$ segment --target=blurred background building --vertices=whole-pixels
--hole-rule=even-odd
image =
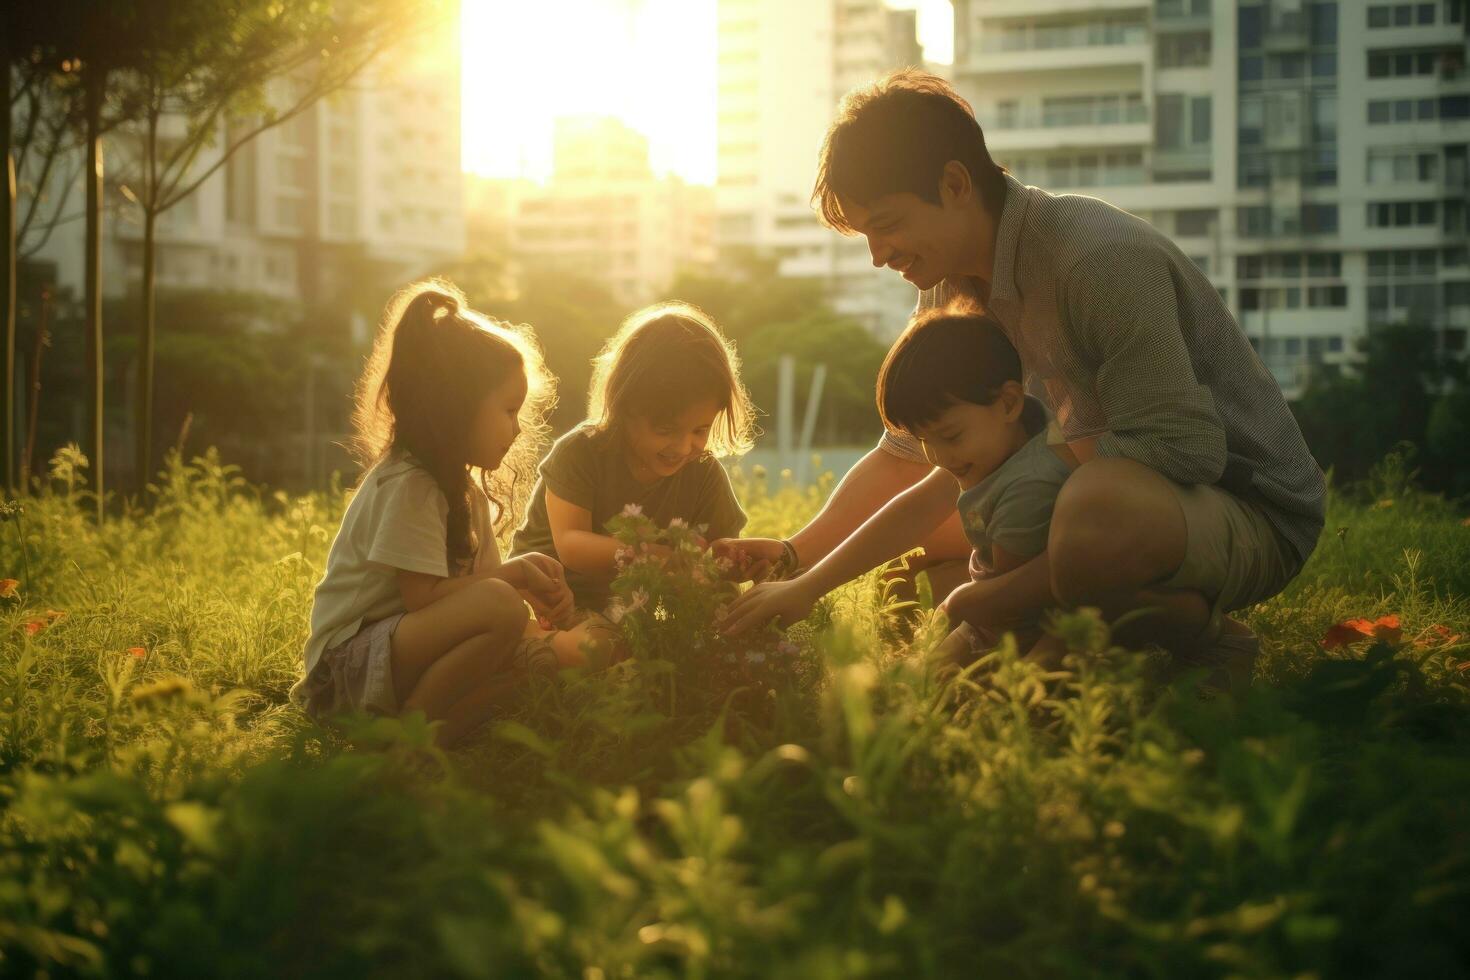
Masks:
[[[888,340],[901,329],[914,304],[913,289],[888,270],[875,269],[863,239],[841,237],[820,225],[809,203],[820,145],[843,93],[892,69],[923,64],[914,11],[890,10],[882,0],[846,0],[793,4],[776,0],[718,0],[718,76],[717,237],[722,256],[746,250],[776,255],[781,275],[822,281],[836,310],[860,320],[875,335]]]
[[[346,88],[245,144],[194,193],[161,216],[158,228],[157,289],[227,290],[258,294],[311,306],[333,301],[368,268],[402,282],[464,254],[465,213],[461,194],[459,65],[454,46],[426,43],[423,49],[385,60]],[[108,220],[105,224],[104,269],[119,271],[104,278],[107,294],[125,295],[141,272],[142,226],[136,210],[126,202],[130,133],[125,129],[108,139]],[[40,257],[56,262],[58,284],[80,292],[83,272],[82,222],[59,225]],[[222,141],[195,164],[200,174],[218,163]],[[282,103],[289,98],[282,81],[276,85]]]
[[[562,117],[555,121],[552,178],[543,185],[524,180],[473,179],[476,220],[490,224],[487,214],[500,214],[511,271],[533,268],[590,278],[604,285],[617,300],[630,308],[661,298],[680,270],[710,269],[714,262],[714,193],[710,187],[689,184],[677,176],[656,177],[650,165],[648,139],[614,117]],[[494,231],[488,241],[475,246],[494,245]]]
[[[1464,0],[1382,3],[1311,2],[1307,0],[955,0],[955,83],[975,107],[994,155],[1026,183],[1099,197],[1154,222],[1211,277],[1289,396],[1300,392],[1313,366],[1345,358],[1364,331],[1385,323],[1414,323],[1434,332],[1441,350],[1463,354],[1470,317],[1470,270],[1466,249],[1466,154],[1470,131]]]

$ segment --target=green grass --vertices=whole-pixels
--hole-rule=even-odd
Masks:
[[[342,731],[318,728],[286,702],[306,635],[310,597],[344,501],[341,492],[293,499],[255,489],[213,457],[171,466],[145,510],[92,527],[75,460],[58,459],[50,489],[0,528],[0,573],[22,581],[0,612],[0,975],[830,976],[1449,976],[1470,963],[1470,748],[1465,639],[1444,645],[1435,625],[1470,638],[1470,529],[1456,509],[1412,490],[1394,466],[1382,466],[1365,496],[1334,494],[1322,543],[1288,591],[1249,613],[1266,651],[1246,698],[1202,700],[1189,685],[1160,686],[1154,659],[1110,648],[1102,625],[1080,614],[1061,624],[1076,651],[1066,670],[1046,676],[1003,649],[993,687],[935,681],[915,653],[943,628],[925,613],[912,644],[899,641],[874,576],[846,588],[824,609],[803,680],[666,701],[651,696],[660,665],[698,674],[699,651],[674,652],[533,689],[467,749],[443,756],[417,720],[363,720]],[[740,480],[754,534],[788,532],[815,511],[826,489],[767,494]],[[1399,613],[1404,642],[1323,652],[1317,642],[1335,621]]]

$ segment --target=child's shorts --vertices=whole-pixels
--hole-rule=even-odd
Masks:
[[[391,659],[391,642],[393,634],[403,614],[399,613],[363,626],[352,637],[324,651],[306,682],[304,693],[305,710],[314,718],[321,719],[343,712],[366,712],[396,716],[399,707],[393,682]]]

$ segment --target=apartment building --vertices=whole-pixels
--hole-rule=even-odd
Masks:
[[[451,22],[370,67],[359,79],[243,145],[194,192],[161,216],[157,230],[157,288],[234,290],[305,303],[328,302],[371,267],[387,288],[462,256],[465,246],[460,153],[460,81],[457,37]],[[142,261],[142,216],[122,192],[137,154],[137,135],[124,128],[106,140],[108,210],[104,227],[103,285],[109,295],[122,295],[139,279]],[[40,257],[55,263],[61,284],[80,291],[83,271],[82,222],[60,226]],[[191,173],[200,174],[219,164],[222,148],[240,132],[222,126],[218,143],[202,152]],[[268,94],[278,106],[293,104],[289,81],[277,80]],[[179,121],[165,119],[165,143],[169,128]]]
[[[568,117],[554,122],[553,176],[545,186],[524,181],[475,181],[482,187],[498,187],[499,193],[478,190],[476,197],[486,201],[498,200],[506,215],[511,258],[519,269],[560,270],[601,281],[620,302],[632,308],[662,297],[678,273],[685,269],[708,269],[715,261],[713,188],[688,184],[676,177],[655,177],[650,165],[648,139],[617,119],[602,117]]]
[[[1470,77],[1466,72],[1465,0],[1381,3],[1270,0],[955,0],[955,82],[975,108],[995,157],[1023,180],[1052,190],[1094,195],[1146,218],[1169,235],[1211,277],[1287,393],[1297,394],[1314,365],[1347,357],[1361,334],[1382,323],[1413,323],[1433,332],[1443,350],[1463,353],[1470,319],[1470,277],[1465,238],[1466,147],[1470,137]]]
[[[814,279],[824,284],[836,309],[856,318],[880,337],[895,336],[913,307],[913,290],[892,274],[875,268],[863,240],[844,238],[820,225],[809,203],[821,142],[842,94],[894,68],[923,63],[912,11],[892,11],[880,0],[816,0],[795,4],[774,0],[718,0],[718,71],[717,240],[722,252],[752,250],[778,256],[781,275]]]

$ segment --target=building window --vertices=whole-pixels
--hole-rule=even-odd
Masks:
[[[1411,3],[1379,4],[1370,5],[1367,10],[1367,24],[1370,29],[1432,25],[1436,22],[1437,4],[1433,2],[1415,2]]]
[[[1378,228],[1398,228],[1436,225],[1439,220],[1439,209],[1438,202],[1430,201],[1397,201],[1395,202],[1372,202],[1368,204],[1368,226]]]
[[[1211,61],[1211,32],[1207,30],[1160,34],[1157,40],[1157,67],[1165,68],[1208,67]]]
[[[1202,237],[1210,234],[1212,225],[1217,221],[1218,213],[1217,209],[1190,209],[1175,211],[1175,234],[1179,237]]]
[[[1463,57],[1457,50],[1442,48],[1417,48],[1401,50],[1372,50],[1368,52],[1368,78],[1381,79],[1430,76],[1443,72],[1458,72],[1463,66]]]

